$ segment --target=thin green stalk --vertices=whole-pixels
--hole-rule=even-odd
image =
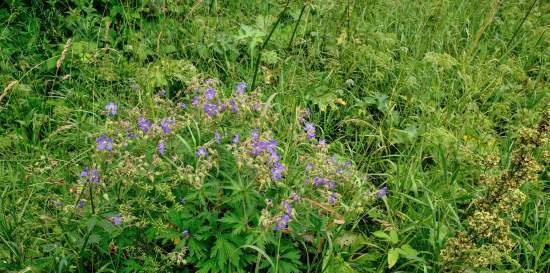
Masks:
[[[95,208],[93,200],[93,195],[92,186],[93,186],[90,182],[89,185],[89,196],[91,204],[92,214],[95,214]]]
[[[508,48],[512,42],[513,42],[519,31],[522,25],[523,25],[527,18],[529,16],[538,0],[533,0],[532,4],[531,5],[520,23],[516,28],[516,29],[514,32],[514,33],[508,42],[506,46],[506,48]]]
[[[295,37],[296,32],[302,17],[307,6],[307,0],[303,5],[301,10],[297,21],[294,27],[293,32],[291,38],[289,42],[288,49],[289,49],[292,47],[293,41]]]
[[[257,56],[255,65],[253,78],[251,88],[251,90],[254,90],[256,86],[256,80],[260,62],[263,50],[269,41],[271,37],[281,20],[284,13],[288,8],[289,6],[290,0],[288,0],[284,8],[279,14],[278,18],[276,22],[273,26],[270,32],[267,37],[264,41],[259,49],[258,55]]]

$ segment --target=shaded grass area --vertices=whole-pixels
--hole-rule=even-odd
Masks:
[[[0,5],[0,78],[2,97],[0,104],[0,175],[2,179],[0,201],[0,270],[4,260],[9,261],[8,270],[17,270],[39,263],[51,268],[63,268],[77,255],[70,243],[85,237],[86,230],[68,232],[71,223],[56,224],[56,215],[46,207],[48,201],[67,194],[68,186],[75,181],[88,152],[94,148],[94,134],[104,119],[99,114],[107,102],[116,101],[123,106],[151,107],[154,95],[164,87],[172,100],[183,99],[180,91],[192,85],[191,79],[198,75],[220,79],[227,91],[240,81],[252,82],[257,70],[256,85],[266,98],[274,94],[273,107],[284,114],[274,122],[274,129],[283,144],[290,140],[298,108],[309,108],[322,136],[331,142],[331,151],[350,156],[376,186],[388,186],[390,192],[384,205],[383,223],[371,223],[368,216],[358,220],[354,231],[372,240],[372,246],[356,253],[382,253],[371,261],[360,263],[353,251],[326,254],[351,264],[357,272],[387,272],[387,252],[392,246],[372,239],[371,233],[384,226],[399,230],[400,243],[408,243],[420,252],[420,260],[402,260],[394,267],[405,272],[441,272],[446,265],[439,255],[447,240],[465,227],[471,201],[485,193],[477,182],[485,170],[480,163],[490,156],[498,155],[500,168],[506,169],[520,129],[537,127],[549,105],[550,45],[550,5],[545,1],[329,1],[288,2],[266,1],[140,1],[106,1],[89,4],[82,1],[54,1],[29,4],[24,1],[8,1]],[[537,180],[526,183],[522,189],[527,197],[511,230],[516,243],[511,255],[519,264],[507,261],[489,268],[494,271],[543,272],[549,268],[547,191],[548,175],[547,165]],[[97,266],[117,271],[124,266],[111,262],[91,261]],[[143,271],[155,269],[155,256],[140,264]],[[297,154],[285,148],[285,157],[295,159]],[[142,88],[144,96],[136,96],[133,88]],[[68,50],[58,65],[66,44]],[[319,265],[310,272],[321,272]],[[19,82],[6,89],[15,80]]]

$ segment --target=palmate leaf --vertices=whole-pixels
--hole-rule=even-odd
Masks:
[[[229,261],[233,266],[237,266],[239,263],[239,257],[242,253],[242,251],[236,247],[233,243],[226,239],[225,236],[219,236],[211,250],[211,258],[216,260],[219,268],[223,269],[227,267],[227,261]]]
[[[190,239],[187,245],[187,246],[189,250],[190,256],[195,258],[199,261],[203,260],[206,256],[205,251],[206,253],[206,245],[200,241],[194,239]]]
[[[237,235],[242,233],[246,231],[247,227],[247,223],[245,218],[237,215],[238,214],[232,213],[226,213],[220,221],[220,222],[224,223],[223,227],[228,227],[233,235]]]

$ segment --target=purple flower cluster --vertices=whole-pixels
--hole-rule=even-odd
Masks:
[[[115,116],[117,113],[118,107],[114,102],[110,102],[105,106],[106,112],[107,110],[107,115],[111,116]]]
[[[240,138],[239,134],[235,133],[237,134],[234,134],[233,138],[232,143],[236,145],[237,144],[238,144]]]
[[[325,186],[330,189],[334,189],[336,186],[336,182],[332,180],[329,180],[329,179],[316,176],[313,180],[314,186],[318,186],[317,187],[321,186]]]
[[[315,130],[315,125],[314,127],[313,123],[307,122],[305,122],[304,127],[304,129],[307,135],[307,138],[310,140],[314,139],[316,137]]]
[[[244,95],[247,85],[245,82],[242,82],[238,83],[235,89],[237,95],[241,96]]]
[[[269,141],[259,140],[258,130],[254,129],[251,135],[252,141],[252,152],[251,150],[252,155],[257,156],[263,153],[268,154],[270,159],[272,163],[271,174],[272,179],[276,181],[282,179],[282,175],[285,170],[284,166],[280,162],[280,156],[278,155],[277,148],[278,142],[273,139]]]
[[[215,98],[217,94],[215,90],[215,89],[211,88],[213,87],[208,87],[205,92],[204,95],[207,101],[211,101]]]
[[[113,140],[107,136],[106,135],[102,135],[96,139],[97,149],[99,151],[111,151],[113,147]]]
[[[276,224],[274,230],[275,228],[276,231],[285,230],[292,217],[292,212],[293,208],[292,207],[288,201],[284,201],[284,212],[282,217],[278,217],[276,220]]]
[[[238,112],[238,108],[235,100],[234,99],[230,99],[229,103],[230,107],[230,111],[233,113],[237,113]]]
[[[389,187],[386,186],[382,187],[382,188],[378,190],[376,194],[377,198],[382,199],[380,198],[386,197],[386,196],[388,192],[388,188]]]
[[[197,106],[198,106],[200,102],[199,101],[199,97],[197,96],[193,96],[195,97],[192,97],[191,101],[191,105],[196,107]]]
[[[168,134],[171,132],[171,128],[173,127],[175,123],[174,119],[173,119],[169,117],[165,117],[161,122],[161,129],[163,130],[164,134]]]
[[[78,209],[80,209],[84,208],[85,204],[85,200],[84,199],[80,199],[77,204],[76,207]]]
[[[152,126],[152,122],[148,119],[144,118],[141,116],[139,116],[138,119],[138,126],[143,132],[145,134],[149,131]]]
[[[334,205],[336,201],[336,193],[334,192],[330,192],[329,199],[329,203],[332,205]]]
[[[219,130],[215,130],[215,139],[217,143],[217,144],[221,144],[221,137],[218,131]]]
[[[289,223],[293,217],[293,208],[291,204],[292,202],[300,200],[297,194],[293,193],[290,200],[287,200],[283,201],[282,205],[283,207],[283,211],[282,216],[277,217],[275,220],[275,226],[274,230],[277,231],[281,231],[287,229]]]
[[[111,216],[111,221],[114,225],[118,226],[122,224],[122,219],[120,215],[121,214],[118,214],[116,215],[112,217]]]
[[[203,109],[204,107],[204,112],[210,117],[211,117],[215,116],[218,112],[218,105],[209,103],[205,103]]]
[[[99,183],[99,171],[96,169],[91,169],[88,167],[87,167],[80,173],[80,177],[85,179],[86,181],[91,182],[97,184]]]
[[[165,145],[163,141],[159,141],[158,146],[157,144],[157,148],[159,152],[163,157],[165,153]]]
[[[201,146],[197,149],[196,154],[196,156],[200,158],[202,157],[206,157],[208,154],[205,148]]]

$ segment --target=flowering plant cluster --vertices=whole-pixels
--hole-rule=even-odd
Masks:
[[[97,217],[98,221],[110,224],[97,231],[102,239],[97,247],[104,250],[104,255],[129,258],[141,265],[151,256],[158,257],[159,271],[172,271],[176,269],[198,269],[202,272],[242,272],[262,269],[283,272],[301,272],[307,265],[309,256],[318,256],[320,250],[326,247],[327,235],[345,231],[345,226],[363,212],[368,205],[388,192],[386,188],[376,192],[351,162],[331,153],[328,142],[317,136],[315,125],[308,120],[310,112],[298,109],[295,128],[285,129],[286,139],[277,139],[281,132],[273,129],[278,117],[270,104],[262,101],[259,93],[247,91],[246,83],[238,83],[229,96],[223,96],[224,91],[216,80],[209,79],[169,98],[167,92],[163,90],[152,99],[154,107],[142,108],[121,105],[111,102],[104,107],[105,124],[95,137],[94,150],[87,164],[81,166],[81,181],[73,186],[75,204],[72,211],[83,217]],[[303,247],[297,242],[307,242]],[[129,242],[131,236],[136,243]]]
[[[520,217],[518,211],[527,197],[520,188],[525,184],[536,181],[545,170],[544,166],[548,166],[550,155],[550,143],[549,139],[550,129],[550,111],[547,111],[543,120],[534,128],[522,128],[517,136],[515,148],[511,153],[509,167],[505,169],[499,169],[499,158],[495,156],[488,156],[484,163],[486,170],[480,177],[478,184],[485,192],[473,201],[470,210],[466,211],[466,228],[458,232],[455,236],[450,238],[441,253],[446,269],[455,272],[463,272],[467,270],[479,270],[505,264],[515,265],[520,263],[512,256],[512,250],[517,244],[513,237],[512,230],[513,223],[518,221]]]

